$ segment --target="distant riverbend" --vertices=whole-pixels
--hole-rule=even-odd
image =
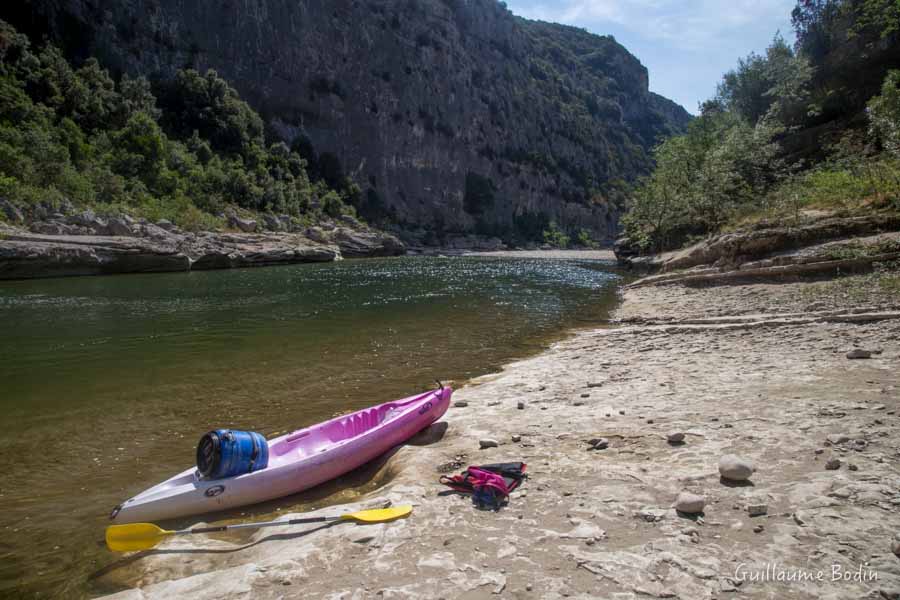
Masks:
[[[115,559],[100,544],[108,510],[121,500],[191,464],[198,436],[215,426],[251,429],[269,436],[433,386],[435,378],[458,383],[495,370],[512,359],[535,353],[570,328],[600,324],[615,303],[618,280],[611,262],[575,257],[564,259],[497,257],[367,259],[273,268],[5,282],[0,283],[0,426],[0,523],[5,535],[0,551],[0,593],[78,597],[110,590],[88,579]],[[302,496],[270,509],[303,510],[311,500]]]

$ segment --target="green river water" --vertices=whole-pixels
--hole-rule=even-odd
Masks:
[[[435,378],[458,384],[541,349],[568,329],[600,323],[615,303],[618,280],[609,262],[491,257],[487,258],[401,258],[260,269],[9,282],[0,285],[0,597],[86,597],[116,590],[115,557],[102,544],[108,512],[115,504],[192,464],[196,440],[208,429],[226,427],[255,430],[269,437],[326,419],[334,415],[432,388]],[[365,493],[378,485],[363,474],[243,515],[254,517],[339,502],[350,492]]]

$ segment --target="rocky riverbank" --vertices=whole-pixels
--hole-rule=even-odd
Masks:
[[[812,275],[831,275],[842,272],[871,270],[873,264],[900,258],[900,214],[889,212],[852,217],[825,212],[809,212],[794,224],[762,222],[749,227],[713,236],[681,249],[650,255],[641,255],[627,238],[618,239],[614,249],[620,264],[639,271],[658,274],[657,278],[647,278],[644,283],[655,284],[663,282],[706,283],[741,280],[763,280],[795,278]]]
[[[405,253],[405,246],[395,236],[361,226],[328,224],[292,232],[276,230],[258,231],[256,222],[234,218],[235,232],[190,232],[182,230],[167,221],[152,223],[123,217],[103,218],[88,211],[67,217],[60,215],[54,219],[32,223],[29,229],[0,225],[0,280],[145,272],[163,272],[220,269],[331,261],[349,258],[395,256]]]
[[[213,539],[175,539],[161,550],[108,568],[102,582],[132,588],[114,597],[124,600],[186,596],[201,598],[441,598],[732,598],[900,598],[900,469],[900,295],[891,291],[894,280],[863,275],[831,282],[702,287],[644,285],[626,288],[616,326],[578,332],[539,355],[469,383],[455,394],[445,433],[436,426],[394,455],[373,479],[389,482],[340,510],[390,503],[416,505],[408,520],[383,525],[296,529]],[[520,460],[528,463],[530,478],[500,513],[482,512],[436,483],[439,476],[475,464]]]

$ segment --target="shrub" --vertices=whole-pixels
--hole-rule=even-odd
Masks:
[[[585,229],[581,229],[578,233],[576,241],[578,245],[583,247],[590,248],[597,248],[597,243],[593,239],[589,231]]]
[[[555,221],[551,221],[549,224],[548,229],[543,232],[543,238],[545,243],[557,248],[567,248],[571,239],[560,229]]]
[[[330,191],[322,198],[321,203],[323,213],[333,218],[337,218],[343,213],[344,206],[339,195],[335,191]]]
[[[885,150],[900,159],[900,70],[892,70],[885,78],[880,95],[871,99],[868,105],[868,114],[870,121],[870,131],[872,136],[879,140]]]

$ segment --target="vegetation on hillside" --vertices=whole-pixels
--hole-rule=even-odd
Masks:
[[[804,209],[861,210],[900,209],[900,69],[900,3],[895,0],[799,0],[792,14],[797,40],[793,47],[778,35],[763,55],[752,54],[739,62],[737,68],[725,74],[714,97],[701,105],[701,115],[690,124],[687,134],[669,139],[655,149],[656,168],[635,190],[624,223],[626,235],[641,249],[657,251],[677,247],[694,239],[746,221],[767,218],[799,217]]]
[[[340,195],[322,178],[311,182],[305,158],[282,142],[267,142],[262,118],[215,72],[180,71],[172,82],[152,86],[146,79],[123,77],[117,82],[93,58],[74,69],[55,46],[33,47],[27,38],[0,20],[0,197],[32,213],[39,205],[45,212],[62,206],[91,207],[101,213],[127,213],[153,220],[166,218],[190,230],[222,226],[221,214],[240,209],[290,215],[294,220],[312,222],[324,213],[334,216],[353,211],[349,200],[358,198],[358,190],[340,180]]]

